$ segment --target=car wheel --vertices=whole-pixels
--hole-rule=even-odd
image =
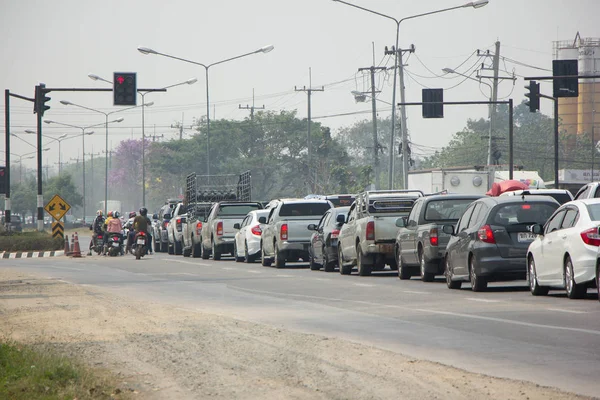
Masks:
[[[274,247],[274,259],[275,267],[279,269],[280,268],[284,268],[286,265],[286,260],[283,253],[279,251],[277,244],[275,244]]]
[[[195,258],[201,257],[202,252],[200,243],[198,243],[192,245],[192,257]]]
[[[372,265],[365,263],[367,262],[366,258],[363,254],[360,245],[357,245],[356,251],[357,257],[357,264],[358,272],[359,276],[367,276],[371,275],[371,271]]]
[[[419,249],[420,272],[421,281],[426,282],[431,282],[435,279],[435,274],[426,271],[426,267],[428,266],[428,263],[426,263],[424,255],[422,249]]]
[[[475,261],[474,260],[475,256],[471,256],[469,263],[469,271],[471,286],[472,291],[477,292],[485,291],[487,288],[487,280],[483,277],[477,274],[476,269]]]
[[[236,262],[242,262],[244,261],[244,257],[239,257],[238,254],[237,244],[238,243],[234,242],[234,246],[233,255]]]
[[[596,284],[598,298],[598,301],[600,301],[600,265],[597,265],[596,268],[596,280],[595,278]]]
[[[258,256],[254,255],[251,256],[248,251],[248,247],[247,242],[245,242],[244,249],[244,262],[247,263],[254,263],[256,259],[256,258]]]
[[[323,258],[322,263],[324,271],[325,272],[333,272],[335,267],[335,265],[334,263],[329,261],[325,247],[324,246],[322,250],[323,252]]]
[[[182,242],[178,241],[175,241],[174,243],[174,247],[175,255],[181,255],[183,251],[182,246]]]
[[[208,249],[206,249],[202,243],[200,243],[201,251],[201,258],[205,260],[209,259],[210,255],[210,253]]]
[[[567,257],[564,268],[564,280],[566,292],[569,299],[580,299],[584,297],[587,291],[587,288],[585,284],[576,284],[574,280],[574,274],[572,261],[570,257]]]
[[[159,240],[155,242],[155,248],[156,252],[162,252],[161,245],[161,241]]]
[[[212,250],[213,260],[215,260],[216,261],[221,259],[221,253],[218,249],[218,248],[213,239],[212,244]]]
[[[528,260],[528,265],[529,285],[531,294],[535,296],[547,295],[549,291],[549,287],[539,285],[537,279],[534,257],[530,256]]]
[[[316,271],[320,270],[321,265],[317,264],[314,259],[314,256],[312,251],[309,251],[309,264],[310,270]]]
[[[445,264],[445,275],[447,286],[450,289],[460,289],[462,285],[462,281],[457,281],[453,280],[453,274],[451,269],[449,263],[448,257],[446,255]]]
[[[343,260],[343,255],[341,247],[338,247],[338,265],[340,274],[345,275],[350,275],[352,270],[352,265],[344,265]]]
[[[170,241],[168,244],[168,254],[173,255],[175,254],[174,245],[171,245]]]
[[[270,259],[265,256],[265,252],[262,243],[261,244],[261,265],[264,266],[270,266],[272,262]]]
[[[397,266],[398,276],[400,280],[409,280],[411,277],[410,271],[403,264],[399,248],[397,248],[396,251],[396,262]]]

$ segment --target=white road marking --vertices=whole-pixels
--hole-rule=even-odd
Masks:
[[[376,285],[369,284],[359,283],[355,283],[352,285],[362,287],[373,287]]]
[[[277,275],[276,276],[276,277],[291,278],[295,277],[293,276],[295,275],[287,275],[283,274],[279,274]]]
[[[222,267],[223,270],[233,270],[236,268],[228,267]]]
[[[321,281],[331,281],[331,279],[329,278],[317,278],[314,280]]]
[[[197,276],[196,274],[183,272],[174,272],[170,273],[144,273],[147,275],[184,275],[193,276]]]
[[[583,311],[572,310],[553,308],[549,308],[546,310],[551,311],[553,311],[569,313],[578,314],[586,314],[589,312]]]
[[[175,262],[180,263],[193,265],[200,266],[210,266],[210,264],[200,263],[193,262],[182,260],[163,259],[163,260],[171,262]]]
[[[246,272],[251,273],[257,274],[261,274],[263,272],[251,270],[246,270]]]
[[[416,291],[403,291],[403,293],[418,294],[431,294],[430,292]]]
[[[328,301],[331,302],[342,302],[346,304],[351,303],[364,304],[386,308],[393,308],[410,311],[417,311],[435,314],[446,315],[464,318],[486,320],[501,323],[524,326],[536,328],[549,329],[591,334],[600,336],[600,331],[593,330],[567,327],[532,323],[506,319],[466,314],[449,312],[437,310],[423,309],[415,309],[411,307],[407,307],[390,304],[383,304],[371,302],[346,299],[334,298],[277,292],[248,289],[231,285],[239,290],[252,293],[293,297]]]
[[[500,300],[482,299],[479,298],[464,298],[467,300],[479,302],[490,303],[497,303],[502,301]]]
[[[65,267],[51,266],[47,266],[44,268],[61,269],[71,270],[78,271],[83,271],[86,269],[80,268]]]

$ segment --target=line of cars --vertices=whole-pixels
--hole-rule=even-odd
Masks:
[[[550,191],[533,194],[526,191],[494,197],[475,195],[446,194],[426,195],[419,191],[395,191],[367,191],[335,204],[336,197],[315,196],[305,199],[277,199],[265,205],[260,203],[220,202],[212,204],[206,218],[199,218],[191,228],[201,239],[199,253],[183,252],[184,256],[220,259],[223,254],[230,254],[238,262],[260,262],[264,266],[286,267],[286,263],[299,261],[308,262],[311,270],[335,271],[336,266],[341,274],[351,274],[355,267],[360,277],[385,269],[397,270],[399,279],[409,279],[417,274],[423,282],[430,282],[443,275],[449,289],[459,289],[463,282],[470,282],[472,291],[485,291],[489,282],[529,279],[531,294],[541,295],[555,289],[564,289],[570,299],[584,297],[589,287],[598,287],[600,235],[600,198],[569,201],[573,196]]]

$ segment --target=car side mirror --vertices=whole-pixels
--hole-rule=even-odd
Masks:
[[[153,214],[152,219],[157,220],[158,220],[158,215],[157,214]]]
[[[265,224],[266,222],[266,217],[262,216],[263,217],[259,217],[258,222],[261,224]]]
[[[346,221],[346,219],[345,215],[341,214],[338,214],[336,218],[336,222],[341,225],[342,223],[343,225]]]
[[[398,227],[405,227],[406,225],[406,221],[405,217],[400,217],[396,219],[395,225]]]
[[[171,214],[167,213],[166,212],[163,216],[163,219],[171,219]]]
[[[443,225],[442,227],[442,231],[447,234],[454,235],[455,235],[455,230],[453,225]]]
[[[233,227],[234,229],[239,230],[241,226],[240,227],[240,223],[235,223]]]
[[[315,231],[317,230],[317,225],[315,224],[309,224],[307,227],[308,230]]]
[[[544,234],[543,233],[543,226],[539,224],[533,224],[530,229],[532,233],[540,235]]]

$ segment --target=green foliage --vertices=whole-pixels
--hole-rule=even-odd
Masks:
[[[50,200],[55,194],[59,195],[73,207],[81,206],[83,203],[83,198],[82,196],[74,184],[72,175],[68,173],[61,173],[63,174],[48,179],[43,188],[45,195],[45,201]]]
[[[85,367],[45,349],[39,349],[4,340],[0,342],[0,398],[16,400],[28,400],[32,399],[49,400],[76,399],[101,399],[116,398],[121,399],[128,398],[126,394],[118,394],[122,391],[116,389],[114,382],[110,381],[103,377],[94,375]]]
[[[59,250],[64,248],[64,241],[59,238],[53,238],[49,233],[36,231],[32,232],[10,232],[12,233],[4,232],[0,233],[0,251],[6,251],[10,252],[19,251],[46,251]]]

